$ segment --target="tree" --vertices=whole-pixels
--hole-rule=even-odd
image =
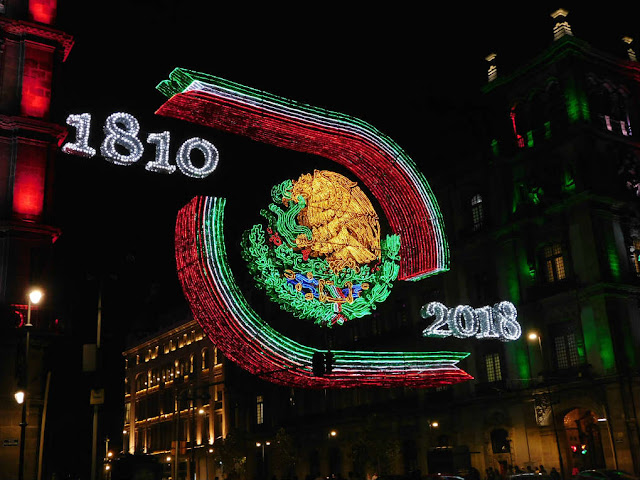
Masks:
[[[273,458],[274,470],[277,472],[280,479],[288,479],[293,477],[295,470],[296,460],[298,457],[298,452],[293,438],[284,428],[280,428],[276,433],[273,448]]]
[[[216,462],[221,463],[224,473],[228,480],[244,480],[246,477],[246,443],[241,432],[228,433],[224,439],[220,438],[215,441],[213,446],[214,452],[214,458]]]
[[[359,478],[364,478],[373,473],[379,474],[377,475],[394,473],[391,471],[399,456],[401,451],[399,442],[382,433],[386,430],[381,426],[379,419],[374,415],[367,418],[366,422],[362,427],[361,433],[357,439],[352,445],[352,455],[354,466],[354,472]]]

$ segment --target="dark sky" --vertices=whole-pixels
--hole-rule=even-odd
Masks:
[[[151,132],[171,131],[173,158],[178,145],[191,136],[200,136],[215,144],[220,153],[219,167],[205,180],[188,179],[178,172],[168,176],[146,172],[143,165],[154,157],[150,147],[137,165],[124,167],[108,163],[98,155],[90,160],[60,154],[57,166],[55,223],[64,231],[54,248],[59,273],[66,279],[54,288],[55,304],[73,334],[72,369],[79,369],[79,344],[94,342],[98,276],[104,278],[103,338],[110,374],[105,381],[113,390],[122,387],[121,352],[132,329],[157,325],[162,314],[182,302],[173,259],[173,231],[177,210],[196,194],[229,197],[229,213],[239,232],[230,232],[230,244],[241,231],[256,223],[259,208],[267,206],[271,185],[330,164],[325,161],[264,146],[226,134],[153,115],[165,99],[154,87],[176,67],[194,69],[298,101],[362,118],[396,141],[416,161],[428,178],[442,160],[454,161],[459,151],[454,144],[443,144],[443,134],[465,138],[454,119],[486,81],[486,54],[497,52],[499,73],[539,53],[552,42],[550,11],[561,6],[568,9],[574,34],[601,48],[622,52],[621,35],[640,36],[637,14],[609,1],[605,7],[583,2],[561,5],[544,2],[515,2],[504,8],[496,2],[414,3],[411,7],[389,1],[361,8],[323,3],[291,9],[248,6],[244,1],[236,9],[210,1],[112,1],[60,0],[58,26],[75,37],[75,45],[59,73],[60,80],[54,99],[59,123],[69,114],[92,113],[91,145],[98,150],[102,137],[101,125],[108,114],[118,111],[130,112],[140,120],[142,140]],[[118,439],[121,431],[121,391],[107,390],[109,426],[102,433]],[[65,399],[66,412],[58,415],[62,427],[70,414],[90,415],[85,378],[73,400]],[[65,429],[58,431],[55,444],[67,445]],[[83,434],[90,435],[90,418],[82,418]]]

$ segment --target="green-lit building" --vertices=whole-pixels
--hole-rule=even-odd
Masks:
[[[480,137],[483,147],[467,158],[457,158],[455,167],[433,185],[443,209],[451,247],[452,271],[432,283],[445,303],[485,305],[507,298],[517,306],[523,334],[519,342],[475,342],[466,367],[477,380],[457,387],[441,412],[440,431],[448,436],[450,446],[469,448],[471,464],[483,472],[486,467],[541,465],[563,469],[566,476],[586,468],[615,468],[637,472],[640,467],[640,434],[637,421],[640,404],[639,350],[640,324],[638,297],[640,292],[638,163],[640,159],[635,122],[640,112],[638,74],[640,70],[630,38],[621,41],[626,59],[600,52],[572,34],[565,10],[553,14],[553,41],[547,50],[510,73],[502,73],[498,56],[488,55],[488,78],[471,136]]]
[[[453,157],[431,160],[450,165],[438,178],[429,178],[443,214],[451,251],[451,271],[409,286],[398,285],[389,302],[368,321],[345,326],[351,334],[335,336],[334,341],[364,347],[407,345],[472,352],[460,365],[476,379],[444,389],[386,389],[314,392],[292,391],[294,410],[260,391],[271,432],[282,426],[303,444],[297,462],[297,476],[337,473],[361,478],[379,468],[389,473],[416,474],[494,469],[509,472],[511,466],[564,470],[565,477],[585,468],[615,468],[637,473],[640,468],[640,433],[637,420],[640,412],[640,314],[638,302],[640,291],[640,206],[639,89],[640,67],[630,38],[621,42],[620,55],[601,52],[573,34],[565,11],[554,12],[548,49],[508,73],[494,54],[487,57],[488,79],[472,109],[457,122],[457,135],[465,140]],[[448,339],[417,340],[429,321],[420,318],[420,307],[433,299],[449,306],[467,304],[477,308],[507,299],[517,305],[523,335],[515,342]],[[267,427],[254,424],[255,433]]]

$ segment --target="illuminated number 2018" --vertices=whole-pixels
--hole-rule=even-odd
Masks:
[[[122,112],[112,113],[106,120],[104,127],[104,139],[100,148],[101,155],[107,160],[118,165],[130,165],[139,161],[144,152],[144,145],[138,137],[140,130],[139,121],[130,114]],[[218,163],[218,152],[215,146],[206,140],[197,137],[186,140],[180,147],[176,156],[177,166],[184,175],[195,178],[204,178],[214,171]],[[91,115],[87,113],[77,115],[71,115],[67,117],[66,123],[76,129],[76,138],[74,142],[68,142],[63,145],[62,152],[90,158],[96,154],[96,150],[89,146],[89,138],[91,122]],[[176,165],[169,164],[170,133],[166,131],[161,133],[149,133],[146,142],[155,146],[155,160],[147,163],[145,167],[148,171],[170,174],[176,170]],[[191,154],[194,149],[199,150],[205,158],[202,166],[196,167],[192,161]]]
[[[505,301],[493,305],[493,307],[487,306],[475,309],[469,306],[459,306],[452,308],[448,308],[439,302],[431,302],[423,306],[420,314],[424,318],[436,317],[432,324],[423,331],[423,336],[441,338],[452,336],[459,338],[468,338],[474,336],[479,339],[498,338],[503,341],[517,340],[521,335],[521,327],[517,320],[517,310],[512,303]]]

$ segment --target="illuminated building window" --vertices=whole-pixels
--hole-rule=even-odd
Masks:
[[[135,384],[137,393],[138,392],[146,388],[146,383],[147,385],[146,379],[146,375],[144,374],[139,374],[136,378],[136,382]]]
[[[138,353],[136,356],[136,365],[139,365],[140,363],[140,356]]]
[[[473,227],[473,231],[477,231],[481,229],[483,225],[484,217],[484,213],[483,200],[481,195],[477,194],[472,197],[471,202],[471,208]]]
[[[576,335],[576,325],[568,321],[567,323],[559,324],[552,328],[552,333],[555,363],[558,369],[565,369],[577,366],[581,364],[581,360],[579,352],[578,338]]]
[[[163,353],[165,354],[169,353],[170,349],[170,343],[165,343],[163,347]]]
[[[544,248],[544,260],[547,283],[553,283],[565,279],[566,277],[564,258],[561,246],[558,244],[553,244]]]
[[[221,364],[222,359],[217,348],[214,348],[214,364],[217,365]]]
[[[524,148],[525,145],[523,136],[519,133],[516,118],[517,113],[516,112],[516,107],[514,106],[511,111],[510,114],[512,125],[513,130],[517,145],[520,148]]]
[[[630,248],[630,257],[633,269],[636,275],[636,276],[640,277],[640,239],[634,239]]]
[[[151,359],[153,359],[157,358],[159,351],[159,346],[156,346],[152,349],[151,354]]]
[[[264,423],[264,405],[263,396],[259,395],[256,398],[256,422],[259,426],[260,425]]]
[[[496,382],[502,380],[502,373],[501,368],[500,357],[499,353],[495,352],[493,353],[489,353],[484,356],[485,366],[487,374],[487,382]]]
[[[209,352],[207,348],[206,348],[202,350],[201,357],[201,364],[202,370],[205,370],[209,368]]]
[[[189,373],[193,373],[194,371],[194,356],[192,353],[189,360]]]
[[[176,345],[174,341],[175,340],[169,340],[169,347],[170,351],[175,351],[176,349]]]

